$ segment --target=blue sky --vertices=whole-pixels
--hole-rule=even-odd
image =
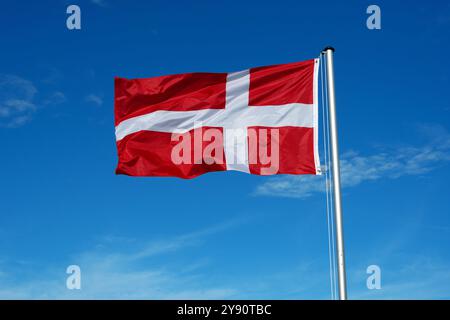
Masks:
[[[335,70],[342,168],[344,222],[350,298],[450,298],[450,207],[448,181],[450,177],[450,131],[449,64],[445,56],[449,49],[450,9],[448,2],[357,1],[349,4],[333,1],[160,1],[80,0],[83,29],[70,32],[65,26],[67,1],[18,1],[1,4],[0,16],[0,139],[1,151],[0,194],[0,298],[137,298],[330,299],[324,181],[319,177],[291,176],[263,177],[231,172],[211,173],[189,181],[172,178],[135,178],[114,175],[116,156],[113,117],[113,76],[136,78],[196,71],[223,72],[240,70],[253,66],[300,61],[316,57],[326,44],[336,47]],[[66,290],[66,267],[72,263],[82,267],[82,290]],[[372,3],[381,6],[382,30],[366,29],[366,7]],[[382,290],[366,289],[366,268],[375,263],[382,269]]]

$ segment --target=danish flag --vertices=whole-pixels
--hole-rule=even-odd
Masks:
[[[232,73],[190,73],[139,79],[115,78],[115,130],[118,158],[116,173],[134,176],[173,176],[183,178],[192,178],[208,172],[232,170],[261,175],[278,174],[321,174],[318,150],[318,78],[319,58],[307,61],[254,68]]]

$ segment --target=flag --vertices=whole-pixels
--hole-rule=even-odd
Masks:
[[[318,152],[318,78],[319,58],[307,61],[254,68],[232,73],[191,73],[136,79],[115,78],[115,130],[118,159],[116,173],[134,176],[171,176],[183,178],[192,178],[208,172],[233,170],[260,175],[287,174],[320,174],[320,164]]]

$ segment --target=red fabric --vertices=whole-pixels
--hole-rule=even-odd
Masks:
[[[226,170],[225,157],[223,153],[217,156],[224,161],[222,164],[214,164],[210,165],[206,164],[204,160],[200,158],[202,164],[195,164],[194,153],[194,148],[191,149],[191,164],[174,164],[171,158],[173,147],[179,142],[175,141],[171,141],[172,133],[149,131],[142,131],[128,135],[117,143],[117,147],[119,156],[119,163],[115,173],[136,176],[171,176],[183,178],[192,178],[208,172]],[[192,130],[184,134],[192,143],[194,140],[194,131],[198,130],[203,134],[208,127]],[[203,153],[208,142],[202,142],[201,151]],[[222,128],[218,128],[222,132]]]
[[[212,109],[220,109],[225,107],[225,99],[226,73],[190,73],[174,75],[163,76],[145,79],[126,79],[117,77],[115,80],[115,125],[126,119],[160,110],[187,111],[191,110]]]
[[[279,146],[279,161],[278,174],[316,174],[315,162],[314,161],[313,128],[293,127],[280,127],[276,128],[262,127],[251,127],[247,130],[255,130],[258,141],[252,140],[249,135],[248,141],[249,149],[249,158],[251,158],[251,152],[257,152],[255,159],[258,161],[249,164],[250,173],[260,175],[264,173],[260,172],[262,168],[269,168],[270,166],[261,162],[261,158],[259,154],[261,146],[260,139],[261,134],[266,134],[267,138],[268,150],[267,154],[270,158],[271,154],[271,131],[278,130],[279,134],[279,138],[278,142]],[[261,129],[267,129],[263,132]]]
[[[250,82],[249,105],[253,106],[276,105],[281,105],[291,103],[296,103],[313,104],[313,79],[315,59],[308,61],[270,66],[259,67],[250,69]]]
[[[177,112],[225,108],[227,73],[191,73],[144,79],[133,79],[115,78],[115,126],[127,119],[161,110],[177,111]],[[220,150],[220,155],[215,155],[216,163],[210,164],[199,158],[192,147],[190,156],[192,163],[175,164],[172,157],[174,148],[179,142],[173,140],[173,134],[169,132],[146,131],[144,130],[127,135],[117,143],[117,147],[119,159],[116,173],[134,176],[171,176],[183,178],[192,178],[208,172],[227,170],[224,150]],[[295,103],[313,104],[314,95],[313,88],[315,59],[302,62],[254,68],[250,69],[249,106],[260,108]],[[276,129],[279,146],[279,162],[276,174],[316,174],[314,146],[314,128],[292,127],[249,127],[247,131],[256,130],[256,138],[252,140],[248,134],[249,157],[256,157],[256,163],[249,163],[249,172],[253,174],[268,174],[261,172],[271,166],[261,162],[258,151],[262,147],[259,143],[261,135],[268,133],[267,145],[270,156],[271,130]],[[204,127],[184,133],[184,137],[189,138],[194,143],[194,132],[204,134],[208,128]],[[202,141],[200,155],[211,142]],[[223,147],[223,128],[217,128],[221,133],[219,140]],[[252,154],[256,149],[256,155]]]

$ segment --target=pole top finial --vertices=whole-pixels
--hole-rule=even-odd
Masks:
[[[322,52],[326,52],[327,50],[331,50],[332,52],[336,52],[335,51],[334,47],[330,46],[325,47],[322,51]]]

